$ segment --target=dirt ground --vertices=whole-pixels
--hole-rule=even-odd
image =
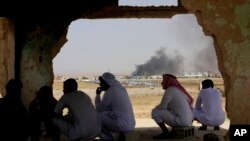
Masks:
[[[134,131],[130,133],[126,134],[126,141],[155,141],[151,138],[154,136],[160,133],[161,133],[161,131],[159,127],[154,123],[152,119],[142,119],[136,118],[136,127]],[[195,128],[194,132],[194,136],[188,137],[189,138],[173,139],[166,139],[161,141],[203,141],[203,135],[207,133],[213,133],[217,135],[219,137],[220,141],[224,141],[225,139],[225,135],[227,134],[229,125],[229,121],[227,118],[223,125],[219,126],[221,127],[219,131],[215,131],[212,127],[208,127],[208,130],[206,131],[202,131],[198,130],[198,128],[200,125],[199,123],[195,122],[194,121],[193,125]],[[61,137],[61,141],[69,141],[69,140],[66,136],[62,135]],[[53,141],[48,139],[42,138],[41,141]],[[92,141],[99,141],[99,139],[92,139],[94,140],[89,140]],[[172,128],[167,127],[170,129]]]

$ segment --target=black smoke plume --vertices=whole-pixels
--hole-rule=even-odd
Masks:
[[[176,75],[180,75],[182,71],[183,57],[176,52],[175,54],[170,54],[166,52],[166,48],[161,47],[157,52],[156,50],[156,55],[151,57],[152,58],[145,63],[146,64],[136,65],[136,70],[131,74],[134,76],[142,76],[157,75],[161,75],[164,73],[170,73]]]

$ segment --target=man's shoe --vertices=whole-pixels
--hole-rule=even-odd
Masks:
[[[171,137],[170,133],[168,132],[164,132],[156,136],[153,136],[153,139],[156,140],[170,139]]]
[[[218,126],[214,126],[214,130],[220,130],[220,127]]]
[[[199,130],[207,130],[207,126],[203,125],[199,128],[197,129]]]
[[[126,141],[126,137],[125,134],[121,133],[120,133],[118,137],[118,140],[116,141]]]

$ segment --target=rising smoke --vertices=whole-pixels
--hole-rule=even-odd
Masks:
[[[170,73],[176,75],[177,75],[181,74],[182,70],[183,56],[177,53],[173,54],[166,52],[166,48],[163,48],[163,47],[156,51],[156,52],[155,56],[153,56],[145,63],[146,64],[136,65],[136,70],[131,74],[134,76],[143,76],[156,75],[160,75],[164,73]]]
[[[212,45],[210,46],[209,46],[205,48],[198,52],[196,56],[194,61],[192,62],[196,62],[194,64],[194,70],[197,70],[201,72],[210,72],[211,74],[220,75],[220,73],[218,69],[217,58],[217,56],[216,56],[214,47]]]
[[[183,75],[184,72],[188,72],[192,69],[192,72],[209,72],[214,75],[220,75],[218,68],[217,62],[217,58],[213,47],[211,43],[210,45],[198,51],[193,51],[192,58],[185,57],[179,53],[177,52],[167,52],[166,53],[167,49],[163,47],[156,51],[156,54],[149,59],[146,63],[139,65],[136,66],[136,70],[131,74],[134,76],[143,76],[156,75],[160,75],[164,73],[170,73],[176,75]],[[184,68],[188,66],[188,69]]]

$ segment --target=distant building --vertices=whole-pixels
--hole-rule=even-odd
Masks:
[[[197,78],[201,78],[215,76],[213,75],[209,72],[184,72],[183,75],[183,77]]]
[[[152,79],[161,79],[162,77],[162,75],[153,75],[149,77]]]

